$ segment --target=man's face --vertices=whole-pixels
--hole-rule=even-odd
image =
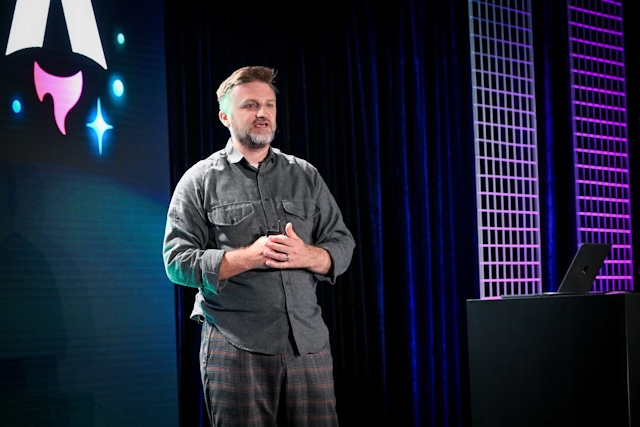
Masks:
[[[261,82],[251,82],[235,86],[230,93],[228,113],[221,111],[219,115],[220,119],[230,130],[232,138],[236,140],[245,147],[251,149],[263,148],[273,141],[276,129],[276,104],[275,93],[268,84]]]

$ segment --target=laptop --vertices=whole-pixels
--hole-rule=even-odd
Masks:
[[[610,252],[611,244],[607,243],[583,243],[579,248],[557,291],[551,294],[585,294],[590,292],[596,277]]]
[[[516,298],[538,298],[553,295],[589,294],[596,277],[610,252],[611,244],[607,243],[582,243],[572,261],[558,289],[556,292],[544,292],[541,294],[519,294],[503,295],[499,298],[505,299]]]

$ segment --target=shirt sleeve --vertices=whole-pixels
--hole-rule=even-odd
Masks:
[[[344,223],[341,212],[335,200],[324,181],[318,172],[314,169],[315,175],[314,180],[317,192],[316,201],[319,212],[315,217],[314,230],[314,245],[324,249],[329,253],[332,264],[331,270],[326,275],[314,274],[319,281],[327,281],[335,285],[336,278],[347,270],[350,264],[355,246],[355,242],[353,236]]]
[[[204,288],[216,294],[224,287],[227,281],[219,281],[219,273],[224,251],[211,246],[207,215],[204,205],[202,175],[196,166],[187,171],[177,185],[171,200],[168,211],[163,248],[163,255],[166,273],[170,280],[176,284],[198,288]]]

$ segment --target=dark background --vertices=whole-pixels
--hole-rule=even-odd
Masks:
[[[188,166],[225,146],[229,132],[218,122],[215,89],[233,70],[246,65],[263,65],[277,68],[279,134],[273,144],[286,152],[307,159],[319,169],[336,198],[358,243],[351,267],[336,286],[321,285],[317,291],[332,338],[339,417],[342,425],[437,426],[469,425],[470,418],[465,300],[478,297],[474,151],[468,9],[467,0],[401,1],[390,3],[345,1],[337,5],[321,1],[294,5],[286,2],[189,2],[165,0],[165,14],[171,162],[171,178],[174,185]],[[566,1],[535,0],[533,12],[542,231],[543,280],[545,292],[559,282],[574,253],[576,242],[571,150],[572,146],[568,65]],[[208,425],[202,410],[197,362],[198,326],[187,320],[193,301],[194,290],[177,287],[178,337],[181,426]],[[639,105],[638,16],[631,13],[631,2],[624,2],[625,17],[629,137],[633,212],[639,212],[638,179]],[[636,243],[640,225],[635,214],[633,228]]]
[[[108,66],[107,70],[84,56],[72,52],[61,1],[50,1],[43,47],[27,48],[5,56],[16,1],[0,1],[0,218],[0,426],[175,426],[178,422],[175,304],[173,287],[164,273],[161,251],[170,187],[163,1],[91,1]],[[39,100],[34,85],[34,61],[49,73],[63,78],[82,71],[84,84],[80,99],[67,115],[65,136],[56,128],[51,95]],[[94,120],[99,98],[105,120],[114,127],[104,134],[102,155],[98,150],[97,134],[86,125]],[[123,80],[125,92],[119,99],[110,88],[114,78]],[[11,107],[14,98],[21,100],[22,110],[15,114]],[[125,35],[125,45],[115,42],[119,31]]]

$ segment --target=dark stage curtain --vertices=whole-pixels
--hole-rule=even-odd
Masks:
[[[293,3],[237,1],[233,2],[165,0],[165,10],[172,180],[174,185],[189,166],[225,146],[229,132],[219,123],[215,89],[233,70],[246,65],[266,65],[277,69],[279,132],[273,144],[283,151],[307,159],[319,169],[336,198],[358,243],[351,267],[335,286],[320,284],[317,293],[331,334],[339,415],[342,426],[457,426],[470,425],[465,300],[478,297],[474,150],[467,0],[368,2],[345,1],[337,5],[320,2]],[[574,250],[573,182],[566,169],[571,160],[570,94],[568,90],[565,1],[533,1],[533,10],[544,278],[547,283],[557,283]],[[198,364],[199,326],[188,319],[196,290],[176,286],[181,427],[208,426],[202,399]],[[638,26],[625,1],[627,44],[630,154],[633,192],[638,193],[638,78]],[[638,213],[640,198],[634,197],[633,210]],[[634,215],[634,230],[639,230],[638,215]]]
[[[174,185],[189,166],[225,146],[229,132],[219,123],[215,89],[233,70],[246,65],[266,65],[277,69],[279,132],[273,144],[285,152],[307,159],[318,168],[332,191],[357,242],[352,266],[336,285],[319,284],[318,295],[331,336],[339,416],[343,426],[467,426],[469,418],[465,299],[478,297],[474,154],[467,1],[341,2],[338,6],[323,2],[290,3],[278,2],[165,1],[172,180]],[[181,427],[209,425],[203,411],[198,365],[199,325],[189,320],[195,290],[176,286]]]

